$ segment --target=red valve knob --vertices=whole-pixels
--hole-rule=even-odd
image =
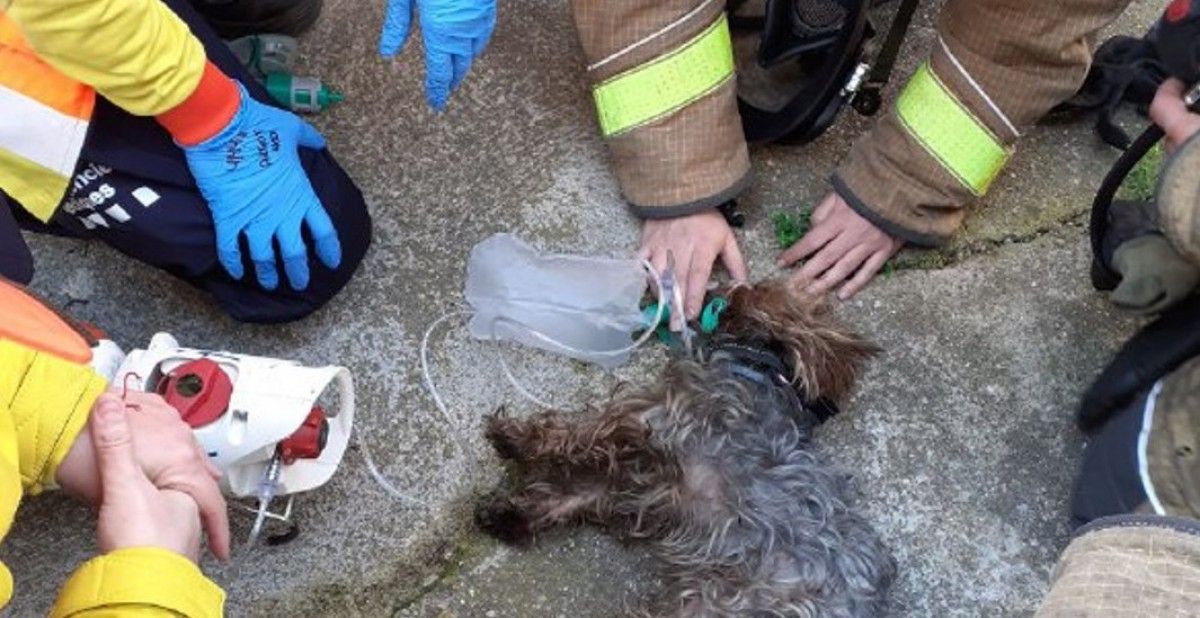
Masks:
[[[1176,23],[1187,17],[1191,12],[1191,0],[1174,0],[1168,7],[1164,14],[1165,20],[1169,23]]]
[[[197,359],[176,367],[158,385],[158,393],[173,407],[180,413],[182,419],[192,428],[199,428],[219,419],[228,408],[231,398],[233,386],[230,378],[217,363],[209,359]]]
[[[290,465],[298,459],[314,459],[320,456],[327,443],[329,430],[329,425],[324,412],[319,406],[314,406],[300,427],[290,436],[279,443],[279,449],[284,465]]]

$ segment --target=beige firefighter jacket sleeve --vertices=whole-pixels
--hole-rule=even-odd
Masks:
[[[852,208],[888,233],[918,245],[934,246],[946,241],[962,223],[966,204],[985,193],[1006,162],[1020,136],[1055,105],[1071,96],[1081,85],[1091,61],[1092,43],[1097,31],[1121,13],[1130,0],[949,0],[942,10],[932,54],[905,87],[901,95],[871,131],[854,144],[846,161],[832,175],[833,188]]]
[[[1192,519],[1146,515],[1129,515],[1101,519],[1081,528],[1061,556],[1052,573],[1050,588],[1034,618],[1139,618],[1149,616],[1195,616],[1200,604],[1200,523]]]
[[[741,192],[749,184],[750,164],[737,107],[733,59],[723,0],[572,0],[574,19],[588,65],[587,74],[597,108],[601,132],[608,145],[614,171],[625,197],[635,214],[647,218],[664,218],[684,215],[721,205]]]

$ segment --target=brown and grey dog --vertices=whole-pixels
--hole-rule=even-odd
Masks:
[[[576,416],[551,411],[525,420],[498,414],[488,420],[487,435],[501,457],[513,461],[515,487],[510,493],[494,495],[477,513],[479,525],[507,543],[528,544],[543,532],[562,524],[596,523],[620,538],[648,540],[664,565],[670,589],[651,613],[679,617],[878,616],[884,614],[886,593],[895,573],[894,561],[872,528],[849,506],[849,476],[822,462],[810,443],[814,430],[835,402],[850,391],[861,364],[877,350],[835,322],[825,302],[798,293],[781,281],[726,290],[729,305],[698,358],[675,357],[654,385],[620,388],[611,399]]]

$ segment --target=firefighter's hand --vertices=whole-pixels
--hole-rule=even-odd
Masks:
[[[712,209],[700,213],[671,219],[649,219],[644,222],[639,256],[650,261],[658,273],[666,271],[669,251],[673,256],[676,269],[675,281],[681,288],[685,302],[685,311],[689,320],[697,317],[702,309],[708,281],[718,256],[734,281],[745,281],[748,277],[748,272],[732,229],[718,211]]]
[[[221,474],[201,449],[188,425],[181,420],[177,411],[156,394],[129,391],[123,398],[113,392],[102,394],[93,407],[93,417],[103,405],[118,405],[124,412],[136,462],[145,478],[160,490],[171,490],[185,495],[197,505],[207,534],[209,547],[218,558],[228,559],[230,554],[230,536],[226,505],[216,481]],[[82,432],[56,472],[56,480],[64,490],[92,504],[101,504],[103,500],[103,479],[98,451],[94,448],[94,440]]]
[[[849,299],[866,285],[880,269],[903,245],[903,241],[887,234],[858,214],[836,193],[831,192],[813,212],[811,229],[800,240],[785,251],[777,261],[781,268],[805,259],[804,265],[793,275],[793,279],[803,283],[811,293],[823,294],[838,286],[837,297],[842,300]]]
[[[1166,134],[1168,152],[1172,152],[1195,133],[1200,132],[1200,115],[1189,111],[1184,102],[1186,86],[1179,79],[1171,78],[1164,82],[1158,90],[1151,104],[1150,111],[1150,118],[1163,129]]]
[[[94,450],[102,488],[97,528],[100,550],[105,553],[121,549],[140,547],[154,547],[169,550],[197,562],[200,550],[201,524],[199,507],[187,493],[155,486],[140,467],[135,454],[133,429],[128,416],[139,412],[129,411],[118,397],[104,394],[93,407],[89,427],[90,441]]]

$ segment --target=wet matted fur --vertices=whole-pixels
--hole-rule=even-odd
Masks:
[[[509,543],[528,544],[544,531],[563,524],[588,523],[599,525],[618,538],[647,540],[662,563],[670,590],[648,608],[647,614],[693,618],[752,617],[880,616],[884,613],[886,593],[895,573],[894,561],[872,528],[849,506],[849,477],[822,462],[810,446],[814,426],[785,391],[734,374],[731,362],[718,350],[703,359],[674,358],[654,385],[620,387],[611,399],[576,415],[552,412],[521,420],[499,413],[488,420],[487,435],[501,457],[513,461],[513,492],[493,495],[477,512],[478,523],[491,534]],[[727,290],[730,304],[713,339],[769,349],[785,361],[794,388],[810,400],[821,397],[837,400],[849,392],[861,365],[876,349],[835,322],[825,302],[799,293],[782,281]]]

